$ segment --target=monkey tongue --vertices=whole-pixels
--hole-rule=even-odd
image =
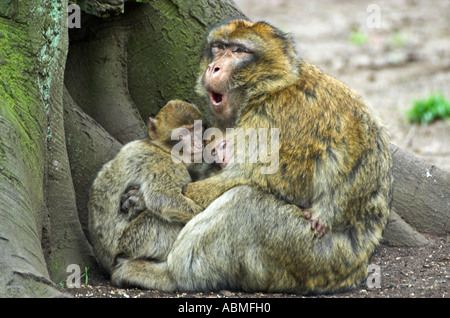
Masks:
[[[213,91],[209,91],[210,97],[211,102],[213,106],[220,106],[222,103],[224,95]]]

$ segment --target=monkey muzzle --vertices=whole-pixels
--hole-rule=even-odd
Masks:
[[[222,105],[224,99],[224,95],[216,92],[214,91],[209,91],[210,97],[211,102],[213,106],[218,107]]]

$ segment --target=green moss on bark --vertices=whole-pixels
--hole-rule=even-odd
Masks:
[[[0,86],[0,153],[2,157],[0,173],[0,216],[2,220],[0,224],[0,258],[7,261],[7,266],[0,268],[0,291],[22,292],[21,296],[59,295],[50,280],[43,248],[51,249],[48,239],[52,232],[49,211],[47,207],[47,163],[49,159],[47,145],[48,136],[55,135],[48,119],[52,111],[52,106],[58,103],[57,90],[62,91],[63,70],[67,49],[65,21],[66,1],[49,0],[43,1],[14,1],[0,7],[0,23],[0,77],[3,81]],[[59,102],[62,111],[62,93]],[[60,214],[66,213],[61,209]]]
[[[36,52],[30,51],[26,44],[31,40],[28,39],[29,33],[27,27],[21,24],[13,24],[10,20],[4,19],[0,19],[0,55],[5,62],[0,69],[0,78],[5,79],[0,90],[0,99],[3,104],[0,110],[0,116],[7,120],[13,128],[13,133],[16,137],[20,147],[18,150],[24,157],[23,162],[27,169],[31,173],[30,180],[42,180],[43,170],[44,165],[43,160],[44,149],[43,144],[43,129],[42,124],[45,123],[45,117],[41,109],[39,88],[28,80],[37,73],[35,57]],[[31,189],[42,189],[42,183],[39,184]],[[8,172],[7,167],[3,171],[4,174]],[[5,148],[1,152],[6,153]]]
[[[128,43],[128,81],[130,94],[137,106],[143,118],[156,114],[161,107],[168,101],[175,98],[193,102],[206,113],[205,101],[197,96],[194,89],[196,83],[201,50],[208,28],[225,19],[244,15],[227,1],[216,2],[214,7],[210,1],[203,0],[192,2],[176,0],[168,1],[150,1],[144,4],[132,3],[127,6],[123,20],[123,24],[129,31],[130,37]]]

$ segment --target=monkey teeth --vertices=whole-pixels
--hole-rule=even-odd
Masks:
[[[223,94],[218,93],[213,91],[210,91],[210,99],[213,105],[216,106],[220,106],[223,100]]]

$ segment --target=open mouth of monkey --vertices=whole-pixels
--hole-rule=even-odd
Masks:
[[[221,105],[224,99],[224,95],[216,92],[214,91],[209,91],[210,97],[210,98],[212,105],[217,107]]]

